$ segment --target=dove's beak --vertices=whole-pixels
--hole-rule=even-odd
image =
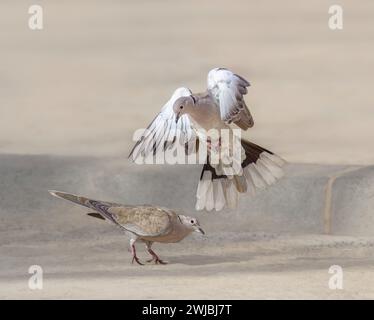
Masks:
[[[176,114],[175,122],[178,123],[179,120],[181,116],[179,112]]]
[[[196,227],[195,230],[195,232],[201,233],[201,234],[205,235],[205,234],[204,230],[200,227]]]

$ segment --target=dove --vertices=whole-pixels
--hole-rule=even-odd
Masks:
[[[193,232],[197,232],[204,235],[205,233],[196,218],[178,214],[172,210],[161,207],[146,205],[136,206],[124,205],[108,202],[93,200],[85,197],[54,190],[49,190],[49,193],[54,196],[89,208],[95,211],[94,213],[88,213],[89,216],[109,221],[125,232],[130,235],[130,246],[132,254],[132,263],[136,262],[140,265],[144,265],[137,256],[136,252],[135,243],[138,241],[145,243],[146,249],[152,258],[146,262],[153,262],[156,264],[167,264],[167,262],[160,259],[158,255],[151,249],[154,242],[165,243],[175,243],[182,240]]]
[[[225,68],[215,68],[208,73],[207,82],[207,91],[200,93],[193,93],[190,89],[183,87],[176,89],[172,96],[159,113],[140,137],[129,154],[129,158],[136,163],[144,163],[146,159],[175,148],[181,145],[186,156],[206,150],[206,156],[203,151],[203,167],[196,193],[196,210],[219,211],[226,207],[236,208],[239,194],[248,193],[252,194],[273,184],[284,175],[283,168],[286,161],[271,151],[251,142],[241,138],[237,131],[246,130],[254,126],[254,120],[244,100],[250,83],[242,77]],[[229,143],[224,143],[224,132],[228,138]],[[218,133],[215,137],[208,133],[212,131]],[[234,131],[233,125],[238,126]]]

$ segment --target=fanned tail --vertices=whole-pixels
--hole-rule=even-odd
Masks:
[[[210,211],[214,209],[218,211],[222,210],[226,205],[231,208],[237,207],[238,194],[249,192],[254,194],[257,189],[263,189],[273,184],[284,175],[282,167],[287,162],[272,152],[260,146],[246,140],[242,139],[241,144],[245,154],[245,159],[241,162],[242,173],[235,175],[226,175],[221,172],[217,174],[216,167],[211,166],[209,156],[206,163],[203,168],[197,190],[197,195],[196,210],[205,210]]]

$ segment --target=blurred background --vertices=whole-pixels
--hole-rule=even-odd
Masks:
[[[332,31],[328,26],[328,7],[336,2],[322,0],[312,1],[287,0],[283,1],[177,1],[173,0],[151,1],[132,1],[54,0],[22,1],[2,0],[0,6],[1,21],[0,28],[0,153],[102,156],[126,156],[132,144],[132,134],[136,129],[145,127],[168,99],[175,88],[185,85],[195,91],[205,90],[208,70],[218,66],[228,68],[248,79],[252,84],[246,99],[255,119],[255,127],[245,133],[246,137],[275,151],[291,162],[349,164],[373,164],[374,111],[373,98],[374,44],[373,1],[361,0],[359,4],[346,0],[338,0],[344,11],[344,29]],[[44,30],[34,32],[28,28],[28,7],[35,3],[44,8]]]

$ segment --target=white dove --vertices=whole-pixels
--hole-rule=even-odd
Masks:
[[[194,94],[187,88],[178,88],[156,117],[145,131],[130,153],[129,158],[137,162],[150,156],[153,157],[178,145],[183,147],[187,155],[198,152],[204,146],[207,150],[204,160],[204,164],[197,190],[196,210],[222,210],[226,205],[232,208],[236,207],[239,193],[247,193],[250,189],[253,194],[256,189],[264,189],[267,185],[271,185],[283,176],[282,166],[286,163],[283,159],[272,152],[251,142],[241,139],[235,148],[236,139],[230,124],[234,123],[241,129],[246,130],[255,124],[243,97],[247,92],[247,88],[250,84],[247,80],[225,68],[215,68],[208,73],[208,87],[205,92]],[[224,154],[225,145],[221,140],[224,130],[229,133],[230,142],[226,147],[228,152]],[[213,138],[208,134],[214,128],[219,135]],[[241,156],[239,161],[237,157],[231,157],[229,162],[224,155],[234,156],[235,152]],[[218,157],[218,161],[211,161]]]

